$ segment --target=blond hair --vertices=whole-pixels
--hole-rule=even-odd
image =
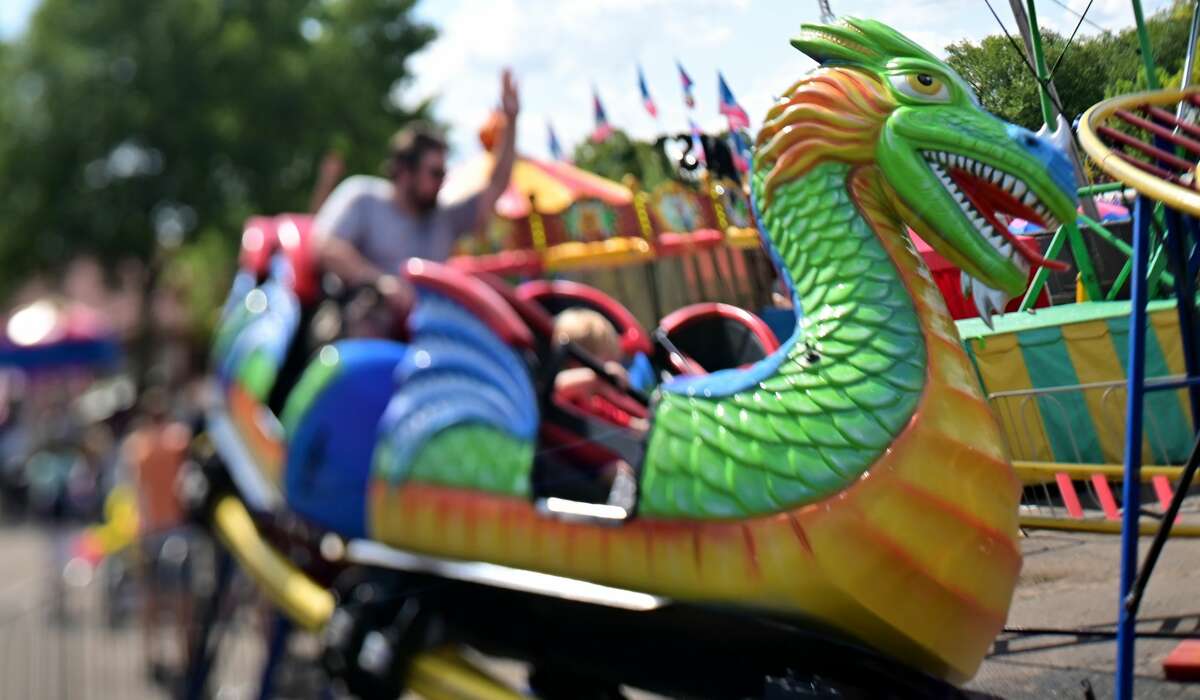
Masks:
[[[617,331],[613,324],[603,315],[591,309],[581,308],[570,308],[558,314],[554,321],[554,339],[559,343],[574,342],[601,361],[617,361],[621,359],[622,353]]]

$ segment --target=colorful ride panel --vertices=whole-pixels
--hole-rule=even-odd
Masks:
[[[823,65],[788,89],[759,134],[752,185],[765,244],[799,304],[790,336],[777,348],[765,328],[742,318],[765,356],[749,365],[665,382],[652,397],[648,436],[609,424],[601,435],[554,404],[553,383],[565,350],[548,338],[546,316],[520,304],[521,296],[452,267],[414,260],[403,271],[419,290],[404,340],[340,340],[307,349],[312,302],[300,295],[294,250],[281,243],[270,265],[240,276],[213,353],[227,410],[243,443],[253,444],[255,419],[278,427],[282,474],[259,449],[249,459],[285,490],[287,506],[309,520],[347,536],[428,555],[499,564],[696,603],[711,603],[820,623],[857,638],[922,671],[957,681],[971,677],[1004,620],[1021,563],[1015,540],[1019,485],[941,296],[906,234],[906,224],[977,281],[976,290],[996,299],[1022,291],[1030,255],[992,226],[998,212],[1049,221],[1074,215],[1074,187],[1054,146],[981,110],[962,79],[935,57],[880,23],[852,20],[837,26],[807,26],[794,44]],[[541,501],[538,476],[554,449],[547,434],[574,433],[604,459],[624,458],[638,474],[637,505],[619,515],[559,517]],[[311,359],[302,374],[290,378],[286,367],[298,351]],[[270,398],[282,392],[287,399],[279,422]],[[586,355],[566,346],[566,356],[588,364]]]

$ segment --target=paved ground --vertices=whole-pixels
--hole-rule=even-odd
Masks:
[[[1111,536],[1037,532],[1021,542],[1026,560],[1007,624],[1011,627],[1076,628],[1090,626],[1111,626],[1116,620],[1117,577],[1119,558],[1117,539]],[[1099,698],[1112,697],[1115,642],[1108,640],[1082,640],[1072,637],[1023,637],[1004,634],[969,687],[1008,698],[1084,698],[1082,683],[1088,681]],[[1181,631],[1197,630],[1200,618],[1200,540],[1172,540],[1164,550],[1142,606],[1140,617],[1147,621],[1141,629],[1154,630],[1171,628]],[[1137,646],[1136,691],[1140,698],[1200,698],[1200,686],[1169,683],[1163,679],[1161,662],[1177,643],[1171,640],[1140,640]],[[1148,546],[1149,538],[1142,538],[1141,552]]]
[[[162,698],[166,693],[147,679],[140,632],[135,626],[108,627],[101,584],[95,580],[81,587],[51,585],[61,564],[53,542],[67,540],[47,531],[26,527],[0,527],[0,698],[56,699],[61,698]],[[1111,624],[1115,618],[1117,543],[1113,537],[1042,532],[1022,541],[1026,561],[1009,620],[1010,626],[1075,627]],[[1004,636],[969,687],[984,694],[1008,698],[1085,698],[1082,682],[1089,682],[1098,698],[1112,697],[1114,643],[1068,637]],[[1176,540],[1169,544],[1143,606],[1147,629],[1172,628],[1186,632],[1200,628],[1200,601],[1196,593],[1200,578],[1200,541]],[[263,655],[251,619],[224,649],[218,674],[220,700],[254,697],[257,684],[255,670]],[[1138,695],[1144,698],[1200,698],[1200,685],[1173,684],[1162,679],[1161,661],[1176,643],[1172,641],[1145,640],[1138,643]],[[519,683],[523,669],[513,664],[494,664],[499,675]],[[295,696],[309,695],[301,686]]]

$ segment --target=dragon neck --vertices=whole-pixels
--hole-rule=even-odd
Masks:
[[[928,277],[906,232],[883,192],[879,172],[874,166],[854,166],[826,161],[792,184],[782,187],[769,207],[761,212],[769,252],[787,278],[797,305],[796,323],[791,341],[823,359],[827,372],[846,364],[856,367],[873,349],[865,346],[848,347],[844,338],[852,337],[866,329],[878,326],[910,329],[908,359],[923,358],[924,350],[919,329],[928,326],[930,310],[919,311],[911,302],[914,275]]]
[[[774,259],[788,277],[802,309],[791,337],[776,353],[746,371],[724,373],[665,387],[657,406],[644,469],[641,514],[653,517],[732,517],[772,513],[818,501],[845,488],[865,473],[911,420],[926,383],[925,319],[919,316],[905,279],[926,273],[885,200],[875,167],[824,161],[794,180],[777,184],[759,217]],[[761,202],[764,173],[754,176],[755,198]]]

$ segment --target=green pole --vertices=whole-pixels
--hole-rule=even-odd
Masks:
[[[1050,78],[1046,63],[1041,35],[1037,17],[1035,0],[1026,0],[1026,14],[1028,19],[1029,43],[1037,76],[1039,93],[1044,122],[1048,126],[1056,123],[1056,114],[1050,94],[1048,82]],[[1100,299],[1102,293],[1095,275],[1094,267],[1082,236],[1075,222],[1065,222],[1063,227],[1079,272],[1082,283],[1089,299],[1096,300]],[[1032,304],[1041,285],[1037,289],[1031,288],[1033,295],[1027,295],[1022,305]],[[1034,282],[1039,279],[1044,283],[1045,277],[1040,271]]]
[[[1106,193],[1121,190],[1127,188],[1126,184],[1119,182],[1110,182],[1099,184],[1086,186],[1078,188],[1077,192],[1078,196],[1083,196]]]
[[[1081,281],[1088,298],[1093,301],[1101,298],[1102,293],[1089,252],[1087,248],[1082,235],[1075,221],[1071,221],[1062,227],[1066,232],[1076,266],[1079,272]]]
[[[1105,298],[1109,301],[1115,300],[1130,275],[1132,267],[1132,259],[1128,259],[1113,284]]]
[[[1137,32],[1141,54],[1146,74],[1147,87],[1150,91],[1159,89],[1152,50],[1140,0],[1132,0]]]
[[[1046,64],[1040,31],[1037,19],[1035,0],[1026,0],[1032,51],[1038,80],[1039,95],[1045,125],[1055,125],[1055,114],[1047,83],[1049,77]]]
[[[1041,266],[1035,273],[1034,277],[1019,307],[1019,311],[1026,311],[1032,307],[1045,284],[1049,274],[1049,269]],[[1044,257],[1049,260],[1055,260],[1067,239],[1064,231],[1064,227],[1060,227],[1053,236]]]

